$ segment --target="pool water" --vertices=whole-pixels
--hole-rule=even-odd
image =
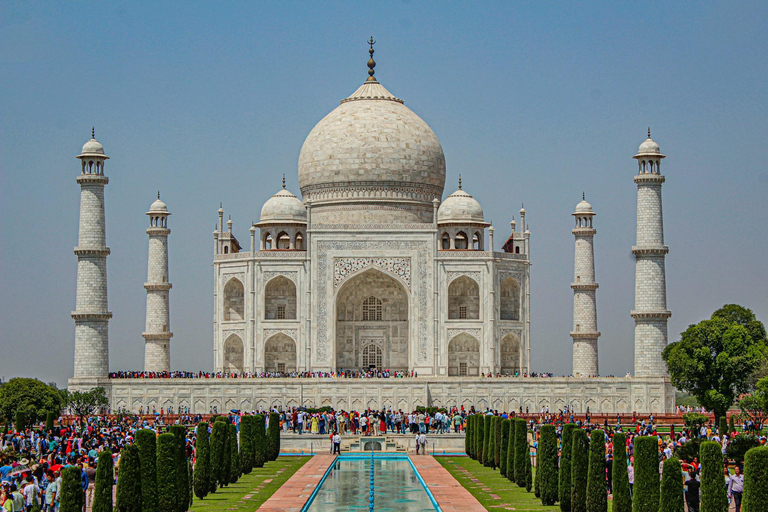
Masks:
[[[380,457],[338,457],[307,508],[307,512],[332,511],[355,511],[366,510],[408,512],[427,511],[433,512],[437,510],[407,457]],[[373,464],[374,499],[372,508],[369,500],[371,485],[371,468]]]

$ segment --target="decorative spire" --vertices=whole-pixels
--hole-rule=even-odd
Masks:
[[[286,188],[286,184],[285,175],[283,172],[282,179],[282,188],[284,189]]]
[[[647,132],[648,139],[651,139],[651,131],[649,126]]]
[[[92,127],[92,139],[96,140],[95,139],[95,127]]]
[[[585,192],[583,192],[582,195],[582,200],[585,200]]]
[[[370,46],[369,53],[370,58],[367,64],[369,71],[368,70],[369,77],[366,81],[375,81],[374,74],[375,73],[374,69],[376,64],[373,58],[374,51],[373,46],[376,43],[371,36],[368,42]]]
[[[458,187],[460,191],[462,188],[462,181],[461,174],[459,174],[458,183]]]
[[[158,189],[157,196],[158,201],[160,198],[160,193]]]

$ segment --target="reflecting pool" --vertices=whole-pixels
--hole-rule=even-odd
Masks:
[[[439,509],[425,488],[408,458],[403,456],[388,456],[366,457],[342,456],[337,458],[305,510],[309,512],[330,511],[357,511],[366,510],[407,512],[428,511],[433,512]],[[371,475],[373,476],[374,500],[370,503]]]

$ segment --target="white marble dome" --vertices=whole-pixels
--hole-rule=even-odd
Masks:
[[[81,154],[85,155],[92,154],[100,155],[104,155],[104,149],[102,145],[94,138],[92,138],[83,145],[81,152]]]
[[[286,189],[282,188],[268,200],[264,204],[261,210],[260,223],[269,222],[302,223],[306,223],[307,219],[307,214],[306,209],[300,200],[296,196]]]
[[[442,197],[445,180],[445,159],[440,142],[427,124],[372,77],[318,123],[311,131],[302,146],[299,158],[299,181],[303,199],[312,204],[313,214],[318,207],[319,222],[403,222],[429,222],[432,214],[432,199]],[[335,215],[325,215],[322,207],[336,204]]]
[[[151,213],[167,213],[168,211],[167,205],[160,199],[158,194],[158,198],[151,204],[149,211]]]
[[[650,132],[647,139],[640,145],[638,150],[638,154],[661,154],[659,145],[654,141],[650,137]]]
[[[576,205],[575,212],[576,213],[582,214],[587,213],[593,213],[592,205],[590,203],[583,199],[581,202]]]
[[[438,223],[484,223],[484,213],[481,206],[478,201],[462,189],[459,189],[446,198],[440,206],[438,210]]]

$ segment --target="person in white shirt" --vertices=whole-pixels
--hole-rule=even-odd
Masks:
[[[416,437],[416,444],[417,444],[416,448],[417,454],[420,454],[420,449],[422,455],[426,453],[426,446],[427,442],[426,435],[423,433],[419,433]]]
[[[735,512],[741,512],[741,506],[744,482],[744,477],[738,465],[734,469],[734,474],[730,475],[728,486],[728,491],[729,497],[732,497],[735,503]]]

